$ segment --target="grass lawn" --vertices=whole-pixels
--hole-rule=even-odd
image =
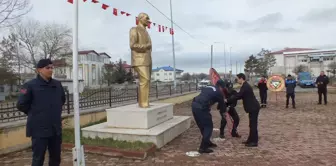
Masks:
[[[111,138],[105,139],[97,138],[99,137],[93,138],[86,138],[82,137],[82,131],[81,134],[81,144],[86,145],[101,146],[115,148],[123,150],[127,150],[138,151],[144,150],[149,148],[154,144],[152,143],[146,143],[138,141],[134,142],[121,141],[115,140]],[[72,128],[65,128],[67,129],[63,129],[63,132],[62,137],[63,143],[67,143],[74,144],[75,140],[74,129]],[[95,123],[88,124],[84,126],[80,127],[82,128],[97,124],[104,122],[106,122],[106,119],[104,119],[100,121]]]

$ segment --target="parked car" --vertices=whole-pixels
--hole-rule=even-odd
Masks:
[[[206,86],[210,85],[211,84],[210,80],[203,80],[198,83],[198,88],[201,89]]]

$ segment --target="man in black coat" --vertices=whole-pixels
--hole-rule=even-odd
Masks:
[[[324,73],[324,71],[322,71],[321,70],[320,75],[316,80],[316,84],[318,89],[318,104],[322,104],[322,95],[323,93],[324,103],[326,106],[327,102],[327,84],[329,84],[329,79]]]
[[[245,112],[249,114],[249,124],[250,130],[249,135],[247,141],[243,142],[247,147],[257,147],[258,145],[258,118],[260,107],[260,105],[254,94],[252,87],[250,86],[246,80],[246,78],[245,74],[241,73],[237,75],[237,77],[238,83],[242,85],[238,94],[228,99],[227,102],[230,103],[234,101],[242,99],[243,101],[243,105]]]
[[[260,93],[261,107],[263,108],[267,106],[267,89],[268,91],[267,84],[267,78],[266,80],[265,76],[262,76],[259,82],[258,83],[259,95]]]
[[[36,78],[25,83],[20,91],[20,95],[17,102],[17,107],[19,111],[23,112],[28,116],[26,128],[26,133],[27,137],[31,137],[33,155],[32,166],[43,166],[45,153],[48,148],[49,155],[49,166],[59,166],[61,161],[62,126],[61,119],[62,107],[65,102],[65,94],[62,86],[59,81],[52,79],[53,67],[52,63],[50,59],[43,59],[38,62],[36,66],[38,74]]]

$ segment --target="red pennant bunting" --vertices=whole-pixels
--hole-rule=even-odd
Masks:
[[[113,8],[113,14],[116,16],[118,16],[118,10],[115,8]]]
[[[170,34],[173,35],[174,35],[174,31],[171,27],[170,29]]]
[[[103,4],[102,3],[102,7],[105,11],[109,6],[110,5]]]
[[[158,31],[161,32],[165,32],[165,30],[168,30],[168,26],[158,25]],[[102,6],[101,6],[103,10],[107,10],[110,6],[108,5],[103,3]],[[117,8],[113,8],[113,15],[118,16],[118,10]],[[148,28],[149,30],[152,26],[156,26],[156,23],[150,22],[149,21]],[[120,14],[123,15],[130,16],[131,14],[124,11],[120,11]],[[171,27],[169,30],[171,35],[174,35],[174,31]],[[92,3],[100,3],[99,0],[91,0]],[[73,4],[74,2],[74,0],[67,0],[67,2]],[[136,17],[136,25],[140,24],[139,23],[138,17]],[[87,2],[87,0],[83,0],[83,2]]]

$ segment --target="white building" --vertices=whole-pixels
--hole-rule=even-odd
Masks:
[[[87,87],[92,87],[90,88],[98,87],[102,85],[102,73],[103,67],[105,64],[109,64],[111,63],[110,58],[111,58],[108,54],[104,53],[97,53],[96,51],[92,50],[88,50],[84,51],[79,51],[78,54],[78,75],[79,79],[84,81],[84,86]],[[73,74],[72,71],[72,57],[71,57],[63,59],[55,60],[53,63],[55,67],[54,74],[54,76],[57,80],[57,78],[68,79],[72,79]],[[71,54],[73,53],[68,53]]]
[[[271,73],[274,74],[288,74],[295,75],[293,72],[296,66],[303,65],[307,66],[310,70],[313,76],[318,76],[320,72],[321,71],[325,71],[329,70],[328,65],[333,62],[336,62],[336,49],[328,49],[320,50],[304,48],[286,48],[283,50],[277,51],[272,53],[274,56],[276,60],[276,64],[275,66],[271,68]]]
[[[153,81],[170,82],[174,81],[174,68],[169,66],[165,66],[163,67],[157,67],[157,68],[152,70],[152,74],[151,78]],[[176,69],[176,76],[177,82],[179,82],[182,76],[181,74],[183,71],[184,70]]]

